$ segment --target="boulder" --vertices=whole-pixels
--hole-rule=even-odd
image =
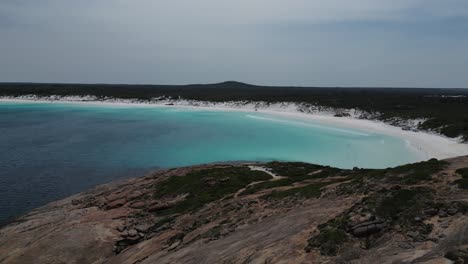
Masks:
[[[148,207],[148,211],[152,212],[157,211],[163,210],[168,208],[170,207],[169,204],[165,203],[155,203],[153,204]]]
[[[126,228],[126,226],[118,226],[117,229],[119,232],[123,232]]]
[[[112,201],[116,200],[121,199],[123,198],[121,194],[115,193],[111,193],[113,194],[110,194],[104,198],[108,201]]]
[[[137,230],[133,229],[132,229],[128,231],[128,236],[130,237],[134,237],[138,235],[138,234]]]
[[[442,218],[443,218],[448,216],[446,212],[444,210],[440,210],[442,211],[439,211],[438,216]]]
[[[133,192],[126,197],[130,200],[132,200],[138,198],[142,196],[142,192],[138,191],[135,191]]]
[[[147,224],[142,224],[135,226],[135,229],[139,232],[146,233],[151,227],[151,225]]]
[[[136,209],[140,209],[145,207],[145,202],[141,201],[136,201],[138,202],[134,202],[129,205],[130,208]]]
[[[438,211],[438,210],[434,208],[429,208],[431,209],[428,209],[423,212],[424,214],[429,216],[433,216],[437,215]]]
[[[379,232],[383,229],[384,229],[386,225],[384,221],[380,220],[375,220],[373,221],[369,221],[358,224],[351,228],[351,232],[353,236],[360,237],[365,237]]]
[[[126,203],[126,199],[122,198],[123,199],[118,199],[107,203],[105,204],[105,208],[109,210],[110,209],[112,209],[117,208],[122,206]]]
[[[447,210],[447,214],[452,216],[453,215],[454,215],[459,211],[455,208],[451,208]]]

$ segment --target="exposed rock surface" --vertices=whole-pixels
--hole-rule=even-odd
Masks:
[[[367,221],[359,224],[353,227],[352,227],[351,231],[354,236],[359,237],[363,237],[368,236],[372,234],[377,233],[382,230],[386,226],[384,221],[382,220],[376,220],[372,221]]]
[[[468,261],[468,218],[467,213],[468,191],[457,187],[453,182],[461,177],[454,170],[468,166],[468,156],[447,160],[446,165],[430,174],[416,173],[412,167],[392,170],[343,170],[296,163],[281,164],[270,167],[279,177],[273,178],[261,170],[254,173],[261,180],[239,184],[248,166],[269,166],[266,164],[206,165],[162,171],[143,177],[100,186],[88,192],[79,194],[36,209],[0,230],[0,263],[241,263],[447,263]],[[182,188],[184,183],[177,181],[194,172],[201,174],[212,169],[228,169],[244,168],[234,172],[236,188],[226,184],[231,180],[227,175],[211,175],[200,180],[195,177],[194,188],[204,187],[199,196]],[[213,197],[224,191],[221,198]],[[172,185],[168,183],[171,179],[176,179]]]

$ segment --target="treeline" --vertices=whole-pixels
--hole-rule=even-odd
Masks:
[[[240,100],[275,102],[302,102],[337,108],[356,108],[370,112],[378,112],[383,113],[380,119],[399,118],[430,118],[419,128],[426,129],[434,129],[449,137],[463,136],[468,142],[468,89],[382,88],[343,88],[258,86],[235,82],[225,82],[216,84],[182,85],[119,85],[97,84],[66,84],[0,83],[0,96],[19,96],[29,94],[33,94],[41,96],[56,95],[66,96],[73,95],[93,95],[99,97],[133,98],[143,100],[149,100],[154,97],[167,96],[173,98],[179,98],[219,102],[226,101],[242,101]]]

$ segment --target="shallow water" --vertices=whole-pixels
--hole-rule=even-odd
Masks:
[[[160,107],[131,107],[49,103],[4,103],[0,104],[0,212],[0,222],[46,203],[87,189],[93,186],[121,178],[136,176],[153,169],[222,161],[251,160],[259,161],[278,160],[301,161],[350,168],[354,166],[380,168],[418,161],[418,155],[410,150],[403,139],[340,127],[327,126],[316,122],[307,122],[258,113],[229,112]]]

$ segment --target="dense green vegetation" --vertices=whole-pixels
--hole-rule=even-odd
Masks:
[[[433,173],[443,170],[447,165],[448,163],[444,161],[440,161],[436,159],[431,159],[431,160],[400,166],[393,168],[384,170],[381,176],[385,178],[389,182],[407,184],[416,184],[425,181],[430,180]]]
[[[449,164],[445,161],[441,161],[436,159],[431,159],[426,161],[409,164],[404,165],[393,168],[381,169],[361,169],[353,172],[353,177],[355,181],[362,181],[363,178],[367,178],[380,179],[386,182],[391,183],[407,184],[408,185],[415,184],[430,180],[432,179],[431,175],[437,172],[442,170]]]
[[[158,184],[154,194],[155,198],[159,198],[166,197],[170,198],[182,195],[188,195],[184,200],[164,210],[166,214],[183,212],[197,209],[207,203],[218,200],[243,188],[251,182],[260,181],[271,179],[271,176],[264,172],[251,170],[247,167],[228,167],[226,168],[216,168],[194,171],[189,173],[184,176],[172,177]]]
[[[346,227],[348,220],[346,216],[340,216],[318,226],[320,232],[318,235],[314,236],[308,240],[308,245],[305,250],[308,252],[313,248],[319,248],[321,255],[336,255],[341,245],[348,240],[348,236],[346,232]]]
[[[346,194],[358,193],[367,195],[361,201],[347,211],[335,218],[319,226],[319,233],[310,238],[306,251],[317,247],[323,255],[336,255],[340,247],[350,239],[351,233],[350,216],[359,214],[369,216],[368,221],[379,220],[382,225],[381,229],[365,236],[365,244],[376,241],[385,229],[398,227],[401,231],[412,234],[412,239],[416,241],[424,241],[432,229],[432,224],[423,223],[422,219],[427,211],[436,214],[440,211],[447,212],[448,208],[458,208],[459,212],[465,210],[463,204],[450,204],[438,203],[434,197],[436,191],[428,185],[420,185],[432,180],[432,175],[446,168],[448,162],[431,159],[431,160],[385,169],[356,169],[348,172],[349,181],[340,185],[337,193]],[[468,168],[457,170],[458,174],[464,175],[468,172]]]
[[[319,225],[319,233],[308,240],[308,245],[305,251],[309,251],[313,248],[318,248],[323,255],[336,255],[339,249],[345,242],[349,240],[349,215],[356,212],[358,208],[360,213],[370,213],[373,219],[383,219],[381,223],[385,223],[391,226],[398,225],[404,232],[415,232],[416,236],[412,239],[420,239],[428,235],[432,229],[432,225],[424,223],[417,219],[425,209],[434,208],[441,206],[434,203],[432,194],[435,190],[424,187],[413,187],[415,188],[387,190],[375,193],[363,199],[361,204],[354,207],[350,210],[331,220],[323,224]],[[367,235],[366,244],[373,238]],[[379,237],[378,230],[375,236]]]
[[[458,187],[464,189],[468,189],[468,168],[464,168],[456,170],[456,173],[460,174],[462,177],[462,178],[455,181],[458,185]]]
[[[380,194],[375,195],[366,200],[366,202],[370,210],[373,210],[375,215],[383,219],[390,219],[397,220],[401,222],[410,221],[414,221],[414,217],[417,216],[424,207],[429,205],[427,201],[430,201],[432,189],[421,187],[416,187],[418,188],[393,190],[388,192],[387,196],[383,196]]]
[[[0,83],[0,96],[16,96],[30,94],[45,95],[94,95],[100,98],[108,97],[129,98],[148,100],[157,97],[166,96],[172,98],[215,101],[236,101],[297,102],[302,102],[320,106],[339,108],[356,108],[372,113],[380,113],[378,118],[382,120],[391,120],[395,118],[427,118],[428,120],[420,125],[421,129],[435,130],[449,137],[463,136],[468,141],[468,89],[425,89],[403,88],[363,88],[277,87],[257,86],[234,82],[226,82],[217,84],[197,85],[112,85],[92,84],[88,85],[80,84],[40,84],[18,83]]]

